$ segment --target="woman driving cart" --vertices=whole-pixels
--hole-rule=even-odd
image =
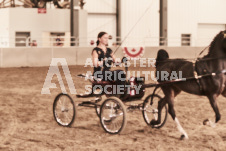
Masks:
[[[155,89],[153,93],[147,96],[142,103],[131,105],[127,108],[125,107],[124,103],[136,100],[140,100],[144,96],[144,92],[145,87],[159,87],[155,84],[144,85],[144,77],[140,80],[136,77],[129,78],[131,79],[126,81],[126,73],[122,70],[118,70],[110,71],[111,66],[112,62],[117,62],[114,54],[110,48],[107,48],[108,40],[108,34],[105,32],[101,32],[98,34],[97,47],[93,48],[92,55],[94,69],[93,76],[88,75],[92,84],[92,90],[85,94],[77,94],[76,99],[77,105],[75,105],[73,99],[67,94],[61,93],[57,95],[54,101],[53,106],[53,114],[55,119],[58,124],[65,127],[69,127],[73,122],[76,116],[77,112],[77,106],[95,108],[97,116],[99,117],[101,125],[105,131],[111,134],[117,134],[123,131],[126,125],[127,119],[127,111],[138,109],[142,111],[145,122],[149,125],[152,120],[158,118],[158,109],[155,107],[162,98],[158,95],[155,94]],[[158,128],[162,127],[165,123],[167,118],[167,108],[168,107],[164,106],[162,116],[163,114],[161,123],[154,127]],[[89,98],[96,97],[93,99],[89,99],[86,101],[82,101],[81,100],[79,104],[77,98]],[[123,57],[122,61],[124,64],[125,69],[127,72],[127,59]],[[102,95],[106,96],[102,103]],[[83,75],[77,75],[83,77],[88,77]],[[96,91],[96,87],[100,89]]]
[[[92,52],[92,59],[94,67],[94,73],[93,71],[94,78],[95,80],[99,79],[102,81],[116,81],[118,85],[119,84],[123,84],[122,82],[126,81],[125,80],[125,76],[124,71],[120,70],[110,71],[111,65],[112,67],[112,62],[117,64],[120,62],[116,62],[116,59],[114,55],[113,56],[113,51],[109,48],[108,47],[107,48],[109,35],[105,32],[100,32],[97,37],[97,43],[96,41],[97,47],[94,48]]]

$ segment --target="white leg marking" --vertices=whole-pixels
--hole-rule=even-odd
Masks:
[[[216,127],[216,123],[211,121],[210,119],[209,121],[210,125],[213,129],[214,128]]]
[[[188,139],[188,135],[187,134],[180,124],[179,120],[176,118],[175,117],[176,126],[177,124],[177,129],[184,135],[186,139]]]
[[[212,120],[207,119],[205,120],[204,120],[203,124],[205,125],[212,126],[210,127],[214,128],[216,127],[216,123],[211,121]]]

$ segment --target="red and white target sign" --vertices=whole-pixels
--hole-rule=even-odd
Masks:
[[[144,48],[142,47],[124,47],[123,51],[124,55],[125,56],[129,58],[141,58],[143,56],[144,52]]]

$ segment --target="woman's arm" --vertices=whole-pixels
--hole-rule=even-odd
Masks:
[[[96,67],[103,65],[103,61],[98,61],[98,55],[96,51],[93,51],[92,53],[92,57],[93,65]]]
[[[116,58],[112,53],[111,57],[112,55],[112,59],[114,63],[116,62]]]

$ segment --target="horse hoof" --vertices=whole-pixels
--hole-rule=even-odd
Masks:
[[[203,121],[203,125],[210,125],[209,119],[207,119]]]
[[[153,128],[154,126],[159,124],[158,121],[154,120],[151,120],[150,124]]]
[[[216,126],[216,123],[215,123],[208,119],[207,119],[203,121],[203,125],[207,125],[213,128],[217,127]]]
[[[184,140],[189,138],[183,134],[182,136],[181,134],[180,140]]]

